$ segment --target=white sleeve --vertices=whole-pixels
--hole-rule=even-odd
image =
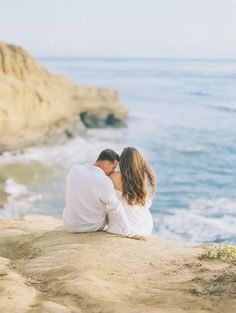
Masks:
[[[135,235],[135,234],[129,224],[123,207],[117,196],[112,183],[108,181],[106,185],[106,186],[102,192],[101,200],[106,204],[108,216],[108,227],[111,221],[115,221],[112,223],[116,226],[114,227],[110,227],[109,226],[107,231],[113,233],[126,235],[127,237],[131,237]]]

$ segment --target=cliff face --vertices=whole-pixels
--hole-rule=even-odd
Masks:
[[[0,150],[1,150],[38,143],[52,141],[58,136],[71,137],[75,136],[86,127],[121,126],[128,115],[119,100],[118,95],[115,91],[111,90],[88,87],[80,87],[69,80],[57,75],[52,75],[37,62],[23,49],[15,46],[0,42]]]
[[[167,242],[153,236],[148,237],[147,241],[141,242],[103,232],[78,234],[70,234],[65,230],[61,221],[50,217],[40,216],[29,216],[21,220],[10,221],[0,220],[0,313],[7,313],[11,312],[32,313],[42,312],[47,313],[93,313],[97,312],[110,313],[182,313],[204,313],[208,312],[221,313],[235,313],[235,299],[236,267],[218,260],[199,260],[198,255],[202,248],[188,245]]]
[[[12,76],[22,81],[28,79],[31,74],[33,76],[38,75],[48,77],[51,75],[38,63],[23,49],[21,47],[17,47],[13,45],[9,45],[3,42],[0,42],[0,74],[4,74],[7,75]]]

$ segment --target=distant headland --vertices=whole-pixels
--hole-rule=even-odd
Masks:
[[[123,126],[127,117],[127,113],[124,107],[120,102],[117,92],[113,90],[91,87],[82,87],[77,85],[68,79],[58,75],[51,74],[22,48],[2,42],[0,42],[0,151],[9,150],[39,144],[51,144],[61,142],[74,137],[81,133],[88,127],[116,127]]]

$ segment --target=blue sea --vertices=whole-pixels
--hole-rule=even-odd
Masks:
[[[154,233],[164,239],[193,243],[210,242],[236,244],[236,60],[148,59],[90,58],[39,58],[38,60],[51,72],[63,75],[83,86],[94,86],[114,89],[118,91],[121,101],[129,112],[127,127],[119,129],[91,129],[84,135],[62,145],[40,148],[28,148],[23,152],[5,153],[0,156],[2,186],[10,195],[0,211],[1,215],[8,218],[15,218],[30,214],[44,214],[61,217],[64,201],[65,173],[74,162],[93,162],[101,149],[109,147],[121,152],[124,147],[133,146],[138,148],[153,168],[157,179],[157,193],[151,209],[154,221]]]

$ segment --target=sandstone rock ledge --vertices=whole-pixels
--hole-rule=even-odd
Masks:
[[[35,60],[22,48],[0,42],[0,151],[41,143],[53,142],[57,139],[62,137],[69,138],[78,135],[81,131],[87,127],[123,126],[127,113],[120,101],[116,91],[101,88],[83,87],[77,85],[68,79],[58,75],[51,74]]]
[[[141,242],[103,232],[84,234],[70,234],[64,228],[61,221],[51,217],[39,216],[28,216],[21,220],[12,221],[0,220],[0,313],[38,312],[51,313],[87,312],[96,313],[103,312],[135,313],[226,312],[235,312],[236,299],[235,292],[236,271],[234,266],[220,261],[200,261],[197,256],[202,247],[171,243],[152,236],[145,242]]]

